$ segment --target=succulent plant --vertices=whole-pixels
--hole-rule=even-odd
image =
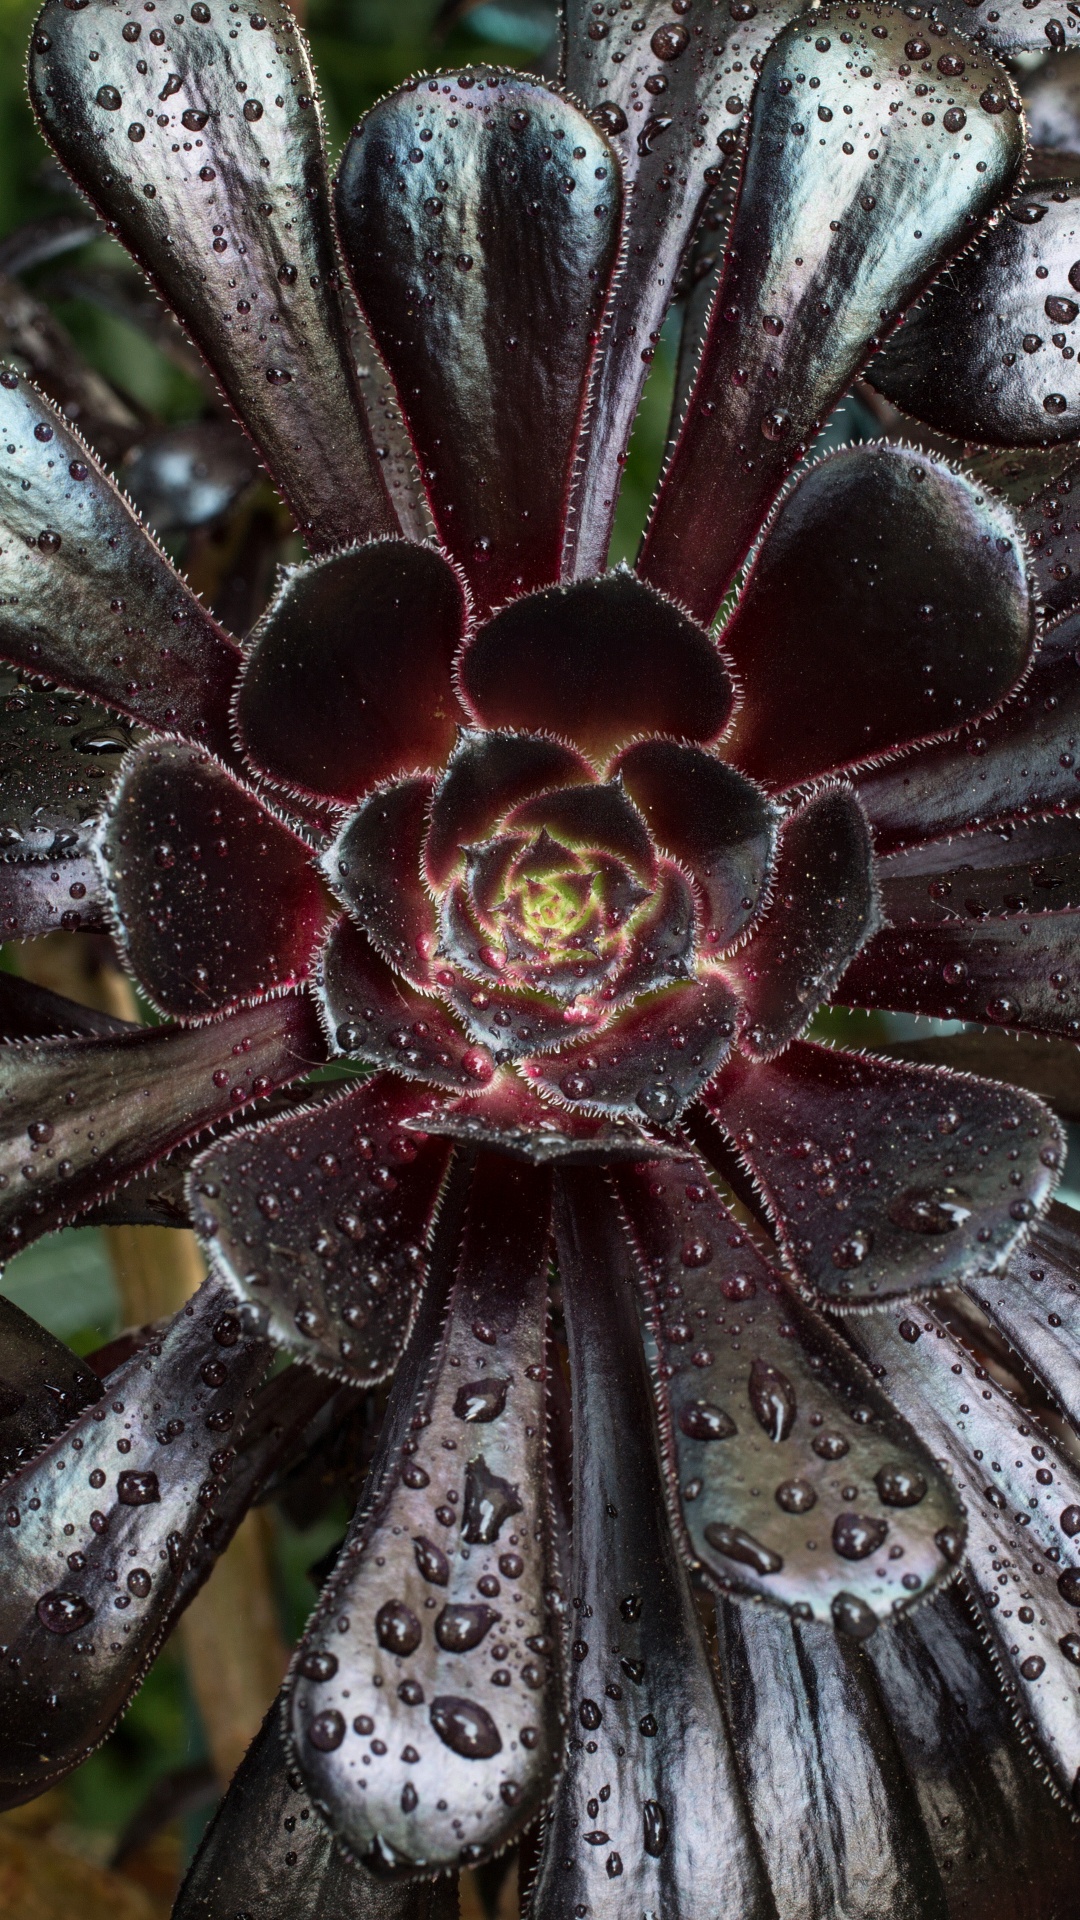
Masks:
[[[1000,53],[1072,43],[1080,28],[1001,0],[997,11],[677,0],[567,8],[562,84],[485,68],[418,78],[372,109],[327,184],[315,80],[293,16],[211,0],[170,15],[147,0],[48,0],[32,38],[30,95],[53,149],[198,345],[308,543],[249,636],[226,633],[179,576],[73,428],[20,372],[0,371],[0,655],[22,679],[21,768],[3,777],[21,880],[6,931],[26,936],[45,895],[108,935],[159,1023],[130,1029],[8,980],[0,1068],[0,1245],[120,1207],[149,1218],[179,1171],[211,1276],[173,1323],[147,1331],[103,1381],[12,1308],[1,1326],[3,1793],[15,1804],[65,1776],[113,1726],[167,1631],[270,1474],[346,1416],[358,1389],[391,1382],[373,1473],[281,1695],[217,1816],[178,1901],[183,1918],[454,1913],[457,1871],[523,1843],[533,1916],[1059,1915],[1073,1883],[1080,1607],[1078,1236],[1053,1196],[1064,1144],[1054,1114],[1023,1085],[806,1036],[827,1005],[913,1011],[1071,1044],[1078,1033],[1076,748],[1080,652],[1061,501],[1080,412],[1067,334],[1028,350],[1034,309],[1071,326],[1071,176],[1028,164],[1022,101]],[[703,212],[733,188],[716,289],[683,356],[692,370],[636,568],[606,569],[620,474],[647,370]],[[919,421],[906,439],[810,455],[822,425],[860,374]],[[77,724],[110,724],[119,765],[94,806],[75,808]],[[356,302],[397,395],[373,427],[356,374]],[[294,1363],[259,1390],[275,1349]]]

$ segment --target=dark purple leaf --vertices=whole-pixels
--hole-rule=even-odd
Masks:
[[[14,674],[0,674],[0,852],[5,860],[59,862],[89,853],[95,821],[104,808],[110,783],[131,740],[130,728],[117,722],[107,709],[73,695],[24,685]],[[70,876],[85,883],[85,870]]]
[[[607,318],[607,334],[593,389],[571,531],[576,575],[599,572],[604,564],[621,472],[641,391],[694,226],[727,156],[735,151],[765,50],[788,20],[802,10],[798,0],[762,0],[752,16],[713,6],[673,18],[668,0],[650,0],[640,8],[597,16],[585,0],[574,0],[565,14],[565,81],[608,134],[621,163],[626,192],[626,249]]]
[[[1076,1665],[1065,1637],[1076,1634],[1080,1601],[1080,1568],[1068,1510],[1080,1499],[1080,1479],[1075,1464],[1025,1410],[995,1383],[936,1315],[922,1305],[897,1320],[893,1313],[856,1316],[844,1322],[850,1343],[873,1366],[887,1369],[889,1399],[947,1467],[968,1516],[964,1564],[992,1657],[1037,1752],[1063,1794],[1070,1797],[1080,1764],[1080,1724],[1076,1712]]]
[[[5,1484],[6,1525],[0,1535],[0,1638],[7,1649],[0,1686],[5,1729],[0,1792],[7,1806],[35,1797],[81,1762],[108,1732],[138,1686],[171,1618],[172,1600],[193,1540],[217,1497],[217,1479],[247,1413],[246,1399],[269,1362],[270,1347],[246,1330],[225,1289],[210,1281],[162,1334],[110,1376],[105,1396]]]
[[[237,697],[239,740],[258,769],[288,789],[347,805],[391,775],[445,761],[463,717],[450,678],[452,661],[468,617],[460,579],[438,552],[403,541],[383,541],[326,558],[287,574],[274,602],[253,633]]]
[[[574,1009],[547,994],[502,986],[497,979],[479,979],[470,973],[440,967],[440,994],[478,1045],[488,1050],[500,1066],[534,1052],[543,1052],[560,1046],[575,1034]]]
[[[92,857],[82,856],[53,863],[0,861],[0,936],[4,939],[33,939],[56,931],[97,930],[107,926],[107,900],[99,871]]]
[[[1017,525],[1005,506],[920,450],[873,444],[835,452],[801,477],[778,508],[722,639],[747,690],[725,751],[754,777],[782,786],[946,732],[994,707],[1021,679],[1033,650],[1035,615]]]
[[[1046,1215],[1036,1222],[1028,1240],[1018,1247],[1007,1267],[994,1281],[969,1285],[970,1292],[1074,1425],[1080,1425],[1080,1273],[1080,1215],[1073,1208],[1052,1203]]]
[[[947,1481],[864,1368],[854,1365],[843,1342],[769,1265],[717,1196],[699,1160],[670,1161],[620,1171],[617,1181],[650,1295],[650,1319],[659,1357],[654,1383],[674,1511],[688,1559],[722,1590],[740,1592],[863,1637],[921,1598],[953,1568],[937,1541],[943,1527],[963,1536],[963,1517]]]
[[[934,13],[960,34],[971,36],[979,43],[1001,52],[1033,51],[1056,53],[1067,46],[1077,44],[1078,29],[1075,17],[1053,0],[1046,0],[1034,9],[1024,4],[1024,0],[994,0],[994,6],[984,15],[973,10],[971,0],[935,0]]]
[[[133,1024],[80,1004],[8,971],[0,974],[0,1036],[4,1041],[62,1036],[105,1036],[130,1031]]]
[[[147,19],[137,0],[93,0],[73,12],[60,0],[47,0],[32,41],[29,88],[43,131],[59,157],[151,278],[205,357],[314,548],[397,530],[360,399],[338,280],[316,86],[302,32],[284,6],[266,18],[214,9],[209,17]]]
[[[439,1003],[411,992],[403,979],[380,956],[369,938],[343,917],[332,928],[318,963],[318,1002],[331,1047],[368,1064],[390,1068],[406,1077],[457,1090],[474,1088],[490,1079],[495,1068],[489,1055],[467,1037]]]
[[[549,788],[588,783],[593,776],[587,762],[568,746],[549,738],[470,730],[463,733],[434,794],[424,856],[429,878],[437,885],[443,884],[470,844],[484,839],[512,807]]]
[[[965,924],[1000,915],[1080,908],[1080,818],[1053,814],[1045,818],[1011,822],[993,829],[980,829],[914,845],[879,859],[877,873],[886,920],[897,930],[911,925],[932,926],[947,922]]]
[[[281,1730],[281,1703],[275,1700],[202,1841],[173,1909],[173,1920],[236,1920],[239,1914],[257,1914],[260,1920],[459,1920],[456,1878],[398,1886],[380,1884],[346,1859],[318,1815],[288,1759]]]
[[[177,731],[223,753],[229,753],[228,700],[240,659],[238,649],[182,581],[80,439],[25,380],[5,369],[0,376],[0,440],[13,446],[0,471],[0,656],[30,671],[88,695],[158,731]]]
[[[126,492],[146,519],[161,532],[179,531],[212,525],[230,511],[259,473],[258,460],[248,442],[229,421],[199,421],[144,436],[123,461],[121,475]]]
[[[372,1508],[358,1517],[295,1658],[290,1679],[290,1728],[296,1757],[314,1797],[349,1850],[385,1877],[435,1871],[495,1854],[538,1816],[550,1788],[561,1733],[561,1638],[544,1457],[550,1175],[491,1157],[480,1160],[470,1194],[468,1220],[441,1334],[427,1352],[427,1379],[416,1396],[406,1366],[391,1419],[412,1418],[388,1462]]]
[[[1075,357],[1079,304],[1069,274],[1080,252],[1075,186],[1061,179],[1028,185],[1010,205],[1001,221],[929,292],[869,370],[868,378],[894,405],[956,439],[1012,448],[1080,437],[1080,382]]]
[[[669,740],[644,740],[619,755],[611,770],[622,779],[630,796],[641,811],[656,842],[689,872],[705,904],[704,947],[713,954],[737,938],[759,910],[775,847],[778,814],[774,806],[747,778],[707,751]]]
[[[522,832],[531,837],[547,832],[562,846],[610,854],[648,881],[654,876],[655,858],[651,842],[640,813],[627,798],[618,780],[589,786],[571,786],[526,799],[504,817],[509,834]]]
[[[231,774],[198,748],[169,743],[138,748],[126,761],[99,838],[98,849],[122,949],[146,996],[164,1013],[193,1018],[305,980],[327,916],[327,902],[307,845]]]
[[[466,646],[460,668],[462,693],[481,726],[555,733],[601,763],[622,743],[646,731],[705,741],[721,733],[732,707],[733,689],[718,649],[708,633],[626,571],[619,572],[521,598],[499,612]]]
[[[1030,913],[967,921],[950,920],[935,926],[897,926],[878,933],[845,978],[842,997],[853,1005],[915,1011],[927,1015],[968,1020],[1071,1039],[1080,1038],[1080,915],[1074,912],[1038,912],[1036,900]]]
[[[1027,537],[1029,566],[1042,601],[1043,615],[1049,620],[1072,610],[1080,599],[1080,544],[1076,539],[1080,514],[1080,497],[1074,502],[1070,497],[1080,473],[1080,465],[1068,458],[1075,450],[1067,445],[1031,453],[1022,452],[998,458],[1006,476],[1011,468],[1022,469],[1012,480],[1005,479],[1001,489],[1012,502]],[[996,477],[986,472],[987,483],[993,485]],[[1047,474],[1052,454],[1054,463]]]
[[[343,826],[335,842],[324,852],[320,864],[327,880],[354,920],[365,930],[382,956],[416,985],[430,985],[430,964],[438,942],[438,923],[432,899],[423,879],[423,851],[434,781],[430,775],[396,782],[369,796]],[[452,855],[453,841],[448,835],[445,853]]]
[[[1023,126],[1009,81],[990,59],[953,34],[934,35],[933,61],[912,64],[904,57],[913,24],[902,12],[864,14],[858,23],[828,9],[809,23],[788,25],[766,56],[753,103],[749,151],[698,376],[656,508],[642,563],[647,578],[678,596],[698,618],[711,619],[785,478],[891,324],[1008,192],[1022,162]],[[944,76],[935,63],[943,58],[953,70]]]
[[[1051,1920],[1055,1912],[1067,1912],[1072,1895],[1076,1829],[1068,1811],[1051,1796],[1010,1723],[1009,1709],[959,1588],[954,1586],[872,1641],[867,1652],[924,1823],[947,1886],[949,1920]]]
[[[439,536],[465,569],[480,609],[559,578],[575,455],[604,302],[616,257],[622,201],[618,162],[604,136],[566,99],[536,80],[483,68],[408,85],[373,108],[346,148],[336,190],[339,231],[354,286],[395,385],[414,441]]]
[[[666,861],[658,865],[654,897],[630,938],[624,965],[612,981],[609,991],[623,1001],[670,986],[691,977],[696,939],[696,905],[692,887],[677,866]]]
[[[832,996],[847,967],[879,922],[871,846],[865,818],[851,789],[836,786],[808,800],[784,820],[771,884],[773,903],[747,944],[728,960],[725,970],[738,992],[742,1013],[739,1045],[752,1058],[769,1058],[804,1031],[816,1010]]]
[[[484,1147],[539,1165],[560,1162],[579,1164],[655,1158],[673,1151],[664,1141],[652,1139],[620,1115],[602,1120],[539,1100],[515,1075],[499,1073],[486,1092],[418,1112],[406,1125],[410,1130]]]
[[[905,758],[861,775],[856,785],[880,851],[1000,820],[1076,807],[1080,796],[1076,750],[1080,735],[1080,620],[1072,615],[1042,637],[1033,669],[1025,685],[992,718],[965,729],[959,738],[924,748]]]
[[[602,1031],[564,1047],[559,1054],[529,1061],[522,1069],[532,1086],[545,1096],[593,1115],[619,1116],[666,1125],[710,1082],[731,1051],[738,1005],[728,984],[717,975],[705,976],[655,994],[620,1013]]]
[[[8,1299],[0,1295],[0,1481],[38,1453],[44,1444],[68,1425],[83,1409],[101,1398],[102,1389],[96,1374],[60,1341]]]
[[[277,1344],[297,1353],[308,1363],[364,1385],[387,1377],[409,1333],[424,1275],[428,1239],[441,1194],[449,1151],[442,1141],[427,1142],[401,1129],[430,1096],[388,1075],[354,1087],[326,1105],[299,1110],[217,1142],[196,1162],[188,1181],[195,1223],[215,1271],[255,1310]]]
[[[1055,1185],[1060,1143],[1058,1125],[1042,1105],[1021,1092],[955,1074],[795,1041],[779,1058],[758,1066],[735,1056],[706,1101],[757,1186],[794,1274],[817,1297],[841,1307],[877,1302],[999,1271]]]
[[[931,1845],[930,1822],[912,1819],[909,1798],[902,1790],[903,1767],[888,1725],[888,1702],[879,1698],[863,1654],[826,1626],[790,1622],[761,1608],[722,1601],[717,1616],[727,1704],[740,1771],[777,1907],[780,1914],[888,1915],[890,1920],[945,1920],[947,1910]],[[892,1640],[895,1628],[877,1638]]]
[[[752,1832],[693,1594],[671,1539],[627,1249],[617,1213],[598,1171],[561,1174],[557,1221],[558,1251],[572,1367],[574,1448],[574,1538],[569,1590],[574,1597],[571,1730],[563,1777],[547,1827],[530,1911],[537,1920],[561,1920],[582,1905],[596,1916],[663,1914],[666,1920],[697,1914],[720,1888],[725,1909],[751,1920],[774,1913]]]
[[[0,1168],[6,1181],[0,1194],[0,1241],[9,1253],[41,1234],[68,1223],[134,1175],[142,1172],[234,1111],[301,1076],[325,1057],[313,1008],[304,998],[290,995],[183,1032],[165,1027],[137,1030],[116,1038],[41,1041],[0,1047]]]

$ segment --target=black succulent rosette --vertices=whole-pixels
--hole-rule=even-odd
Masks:
[[[1003,1080],[805,1037],[826,1004],[917,1011],[1062,1043],[1076,1036],[1078,653],[1069,563],[1029,533],[1080,425],[1067,339],[1044,398],[1046,357],[1008,345],[1035,295],[1066,326],[1071,186],[1025,188],[1022,102],[997,54],[1077,35],[1012,5],[946,22],[889,5],[592,7],[568,13],[564,86],[488,69],[419,78],[374,108],[350,139],[330,198],[309,57],[292,16],[200,3],[170,16],[136,0],[48,0],[33,38],[30,93],[54,149],[181,319],[303,531],[309,552],[242,643],[206,612],[62,416],[16,371],[0,373],[0,655],[133,729],[119,771],[57,865],[19,853],[20,912],[67,880],[83,926],[105,929],[161,1024],[125,1030],[13,985],[5,1007],[0,1235],[9,1250],[181,1170],[212,1273],[196,1298],[101,1382],[11,1309],[2,1350],[23,1397],[4,1418],[3,1781],[13,1804],[61,1778],[105,1735],[250,1501],[333,1394],[393,1379],[373,1475],[285,1686],[191,1869],[179,1915],[450,1914],[456,1873],[531,1833],[535,1917],[735,1914],[1061,1912],[1073,1851],[1067,1805],[1080,1762],[1080,1478],[1065,1441],[1016,1392],[1077,1414],[1076,1233],[1052,1199],[1063,1135],[1041,1100]],[[704,205],[728,190],[730,218],[709,302],[690,300],[673,443],[636,569],[605,569],[621,466],[650,358]],[[821,424],[866,367],[875,385],[957,443],[863,444],[808,459]],[[354,294],[395,390],[374,435],[356,378]],[[257,1395],[275,1347],[294,1363]]]

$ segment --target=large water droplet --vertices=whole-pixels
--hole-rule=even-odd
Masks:
[[[36,1613],[41,1624],[52,1634],[65,1635],[75,1631],[86,1625],[93,1616],[94,1610],[82,1596],[63,1591],[53,1591],[42,1595],[37,1604]]]
[[[435,1624],[435,1636],[439,1645],[448,1652],[466,1652],[480,1644],[500,1616],[495,1610],[483,1604],[457,1604],[444,1607]]]
[[[668,1831],[666,1816],[662,1806],[658,1801],[649,1800],[644,1803],[643,1811],[644,1845],[645,1852],[653,1857],[658,1857],[662,1854],[667,1843]]]
[[[772,1440],[778,1443],[786,1439],[792,1431],[797,1413],[797,1403],[794,1385],[784,1373],[762,1361],[756,1359],[752,1364],[748,1384],[748,1398],[756,1419]]]
[[[441,1740],[454,1752],[467,1759],[484,1759],[492,1757],[502,1750],[502,1741],[494,1720],[484,1708],[473,1702],[456,1696],[441,1696],[432,1701],[430,1712],[431,1724]]]
[[[117,1485],[117,1493],[120,1503],[129,1506],[135,1506],[159,1502],[160,1496],[157,1475],[152,1471],[137,1471],[129,1470],[119,1473]]]
[[[832,1543],[835,1551],[844,1558],[851,1560],[861,1560],[873,1553],[884,1543],[888,1530],[888,1523],[875,1517],[846,1511],[837,1517],[832,1528]]]
[[[919,1504],[927,1494],[927,1484],[923,1476],[913,1469],[901,1465],[893,1464],[882,1467],[875,1475],[875,1483],[880,1498],[885,1505],[897,1507],[907,1507]]]
[[[474,1423],[487,1423],[499,1417],[505,1408],[510,1381],[491,1378],[465,1384],[459,1388],[454,1401],[454,1412],[460,1419]]]
[[[415,1651],[422,1638],[421,1624],[413,1612],[401,1601],[391,1600],[384,1603],[376,1615],[375,1624],[378,1642],[385,1650],[404,1657]]]
[[[522,1511],[522,1504],[517,1488],[489,1470],[481,1455],[467,1464],[462,1538],[471,1544],[491,1544],[496,1540],[503,1524],[507,1518]]]
[[[703,1532],[708,1543],[727,1558],[751,1567],[754,1571],[763,1576],[782,1571],[784,1558],[768,1548],[743,1529],[716,1522],[707,1524]]]
[[[688,1438],[698,1441],[710,1441],[729,1438],[737,1433],[736,1424],[726,1412],[715,1406],[702,1401],[684,1407],[680,1413],[679,1424],[682,1431]]]
[[[417,1566],[424,1579],[441,1586],[447,1585],[449,1577],[449,1562],[446,1554],[434,1543],[424,1536],[414,1538],[414,1550]]]

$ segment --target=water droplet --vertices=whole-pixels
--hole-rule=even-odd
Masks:
[[[189,131],[199,132],[206,126],[209,116],[205,110],[188,108],[181,115],[182,125]]]
[[[341,1713],[333,1709],[328,1709],[317,1715],[308,1726],[307,1737],[310,1744],[320,1751],[327,1752],[332,1751],[341,1745],[346,1730],[345,1721]]]
[[[662,1806],[658,1801],[649,1800],[644,1803],[643,1812],[644,1844],[645,1852],[653,1857],[658,1857],[662,1854],[667,1843],[668,1831],[666,1816]]]
[[[454,1401],[454,1411],[458,1418],[471,1423],[487,1423],[493,1421],[503,1413],[510,1384],[508,1380],[489,1378],[466,1384],[459,1388]]]
[[[482,1604],[460,1604],[445,1606],[435,1622],[435,1636],[439,1645],[448,1652],[466,1652],[480,1644],[500,1616],[494,1609]]]
[[[1080,1532],[1080,1506],[1070,1505],[1063,1510],[1060,1517],[1061,1530],[1070,1538]]]
[[[910,1190],[896,1197],[888,1206],[888,1215],[893,1224],[907,1230],[924,1234],[944,1234],[955,1230],[968,1215],[969,1210],[945,1195],[937,1195],[930,1191]]]
[[[598,1704],[590,1698],[582,1698],[579,1708],[579,1718],[582,1725],[589,1731],[595,1731],[601,1726],[603,1717],[602,1712]]]
[[[491,1544],[496,1540],[506,1519],[522,1511],[522,1504],[517,1488],[489,1470],[481,1455],[467,1464],[464,1508],[462,1524],[462,1538],[470,1544]]]
[[[454,1752],[467,1759],[488,1759],[502,1750],[502,1741],[494,1721],[484,1708],[473,1702],[454,1696],[441,1696],[432,1701],[430,1712],[431,1723],[439,1738]]]
[[[673,1117],[678,1108],[678,1098],[674,1088],[669,1082],[658,1078],[639,1089],[636,1095],[636,1103],[649,1119],[661,1123]]]
[[[1072,1606],[1080,1607],[1080,1568],[1066,1568],[1059,1577],[1057,1583],[1058,1590],[1066,1603]]]
[[[1020,1664],[1019,1670],[1023,1678],[1029,1681],[1035,1681],[1041,1676],[1045,1669],[1045,1661],[1040,1655],[1031,1655],[1024,1659]]]
[[[682,1408],[679,1418],[680,1429],[688,1438],[698,1441],[710,1441],[730,1438],[737,1433],[736,1424],[726,1412],[711,1404],[699,1402]]]
[[[86,1625],[93,1616],[94,1610],[82,1596],[63,1591],[53,1591],[42,1595],[37,1604],[36,1611],[40,1623],[53,1635],[66,1635]]]
[[[152,1471],[129,1471],[119,1473],[117,1484],[117,1496],[120,1503],[129,1506],[135,1506],[159,1502],[160,1496],[157,1474]]]
[[[258,100],[250,99],[245,102],[243,109],[243,117],[250,123],[257,122],[263,115],[264,110],[262,105]]]
[[[689,31],[682,23],[672,22],[663,24],[655,30],[650,40],[651,49],[657,58],[663,61],[671,61],[677,59],[685,50],[689,43]]]
[[[628,123],[625,113],[615,102],[604,102],[594,109],[592,118],[610,137],[625,131]]]
[[[792,1431],[797,1413],[797,1403],[794,1385],[781,1371],[759,1360],[752,1363],[748,1384],[748,1397],[755,1416],[761,1426],[773,1441],[778,1443],[786,1439]]]
[[[782,1557],[765,1546],[743,1529],[716,1522],[707,1524],[704,1531],[706,1541],[725,1557],[749,1566],[758,1574],[764,1576],[781,1571],[784,1563]]]
[[[879,1624],[878,1617],[869,1606],[856,1595],[843,1591],[834,1596],[831,1609],[834,1624],[837,1630],[857,1640],[866,1640],[876,1631]]]
[[[832,1529],[832,1542],[834,1550],[847,1560],[861,1560],[873,1553],[884,1543],[888,1530],[888,1523],[875,1517],[851,1512],[846,1512],[837,1516]]]
[[[810,1511],[816,1504],[817,1496],[812,1486],[806,1480],[794,1479],[780,1483],[775,1492],[776,1503],[785,1511],[794,1514],[801,1514]]]
[[[449,1578],[449,1562],[446,1554],[437,1546],[424,1536],[417,1536],[413,1540],[416,1563],[422,1576],[431,1583],[443,1586],[447,1585]]]
[[[856,1268],[864,1262],[872,1249],[873,1237],[870,1231],[863,1229],[858,1229],[832,1248],[832,1262],[838,1269],[845,1270]]]
[[[147,1570],[140,1568],[133,1568],[127,1575],[126,1584],[129,1592],[138,1598],[145,1598],[149,1595],[152,1585],[151,1576]]]
[[[1062,1636],[1058,1642],[1058,1646],[1067,1659],[1074,1665],[1080,1666],[1080,1634],[1071,1632]]]
[[[114,86],[104,85],[99,88],[96,96],[97,102],[104,109],[110,111],[117,111],[122,106],[122,97],[120,93]]]
[[[913,1469],[897,1464],[892,1464],[881,1467],[874,1476],[879,1496],[885,1505],[896,1507],[909,1507],[919,1504],[926,1496],[927,1484],[922,1475]]]
[[[419,1646],[422,1636],[421,1625],[415,1614],[402,1602],[396,1599],[385,1602],[379,1609],[375,1619],[376,1635],[379,1643],[386,1651],[402,1656],[410,1655]],[[445,1584],[445,1576],[440,1584]]]
[[[330,1680],[338,1670],[338,1660],[334,1654],[313,1648],[304,1652],[298,1660],[297,1667],[299,1673],[309,1680],[320,1682]]]

